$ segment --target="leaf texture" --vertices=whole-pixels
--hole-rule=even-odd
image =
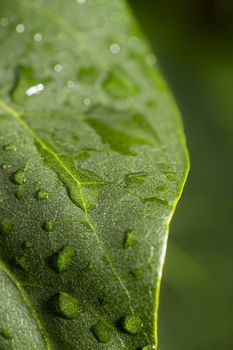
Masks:
[[[178,111],[151,53],[124,0],[105,1],[96,0],[76,1],[2,0],[0,6],[1,15],[0,26],[1,53],[0,78],[0,224],[1,284],[0,349],[78,349],[82,350],[97,349],[152,349],[157,346],[157,324],[159,291],[170,220],[182,191],[188,169],[188,159],[183,130]]]

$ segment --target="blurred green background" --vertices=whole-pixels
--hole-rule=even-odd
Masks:
[[[191,172],[172,224],[162,287],[159,321],[159,350],[233,350],[233,344],[233,231],[232,226],[233,204],[233,2],[224,0],[191,0],[187,1],[155,0],[131,0],[130,2],[144,30],[147,34],[155,50],[158,61],[178,103],[184,122],[191,160]]]

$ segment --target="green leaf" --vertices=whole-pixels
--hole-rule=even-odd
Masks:
[[[0,316],[0,349],[131,349],[149,349],[157,345],[158,298],[167,240],[169,224],[187,177],[188,159],[183,130],[178,111],[148,47],[124,1],[85,0],[63,2],[58,0],[52,2],[21,0],[2,0],[0,6],[1,13],[0,122],[0,223],[1,285],[1,307],[5,310]]]

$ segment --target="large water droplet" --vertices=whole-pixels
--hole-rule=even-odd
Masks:
[[[3,170],[8,170],[11,166],[11,165],[7,163],[3,163],[2,162],[1,167]]]
[[[19,169],[13,174],[12,178],[13,182],[18,185],[22,185],[26,180],[26,174],[24,169]]]
[[[103,87],[106,92],[113,98],[121,99],[136,95],[139,91],[138,87],[137,87],[127,75],[127,72],[123,72],[122,70],[118,69],[114,71],[109,72],[106,78],[103,83]]]
[[[97,340],[98,342],[103,343],[107,343],[109,341],[110,337],[110,329],[104,322],[100,321],[99,321],[91,327],[91,331]]]
[[[72,319],[76,318],[80,315],[81,311],[81,306],[78,300],[68,294],[63,292],[60,292],[54,296],[53,301],[55,309],[58,314],[64,318],[68,319]]]
[[[8,153],[12,153],[16,151],[17,149],[16,145],[15,145],[11,143],[3,146],[4,151]]]
[[[147,173],[141,172],[135,172],[137,173],[132,173],[125,176],[125,180],[126,186],[139,185],[145,182],[145,180],[148,175]]]
[[[51,232],[54,228],[54,222],[50,221],[45,221],[42,226],[44,231],[49,232]]]
[[[65,246],[53,256],[53,261],[56,271],[60,273],[65,271],[69,269],[71,266],[76,255],[76,250],[72,247],[69,246]]]
[[[36,194],[36,198],[39,200],[43,200],[48,199],[49,196],[49,192],[43,189],[41,189],[37,191]]]
[[[130,230],[125,233],[124,244],[123,242],[124,249],[128,249],[128,248],[132,247],[138,242],[137,237],[133,231],[131,230]]]
[[[124,331],[129,334],[134,335],[138,334],[142,332],[143,326],[141,319],[138,317],[137,316],[125,315],[121,320],[121,325]]]
[[[10,220],[9,220],[5,218],[0,218],[0,234],[5,235],[7,235],[11,233],[13,226]]]
[[[155,350],[155,346],[153,345],[147,345],[143,347],[142,350]]]
[[[13,336],[11,332],[4,328],[0,328],[0,335],[4,338],[9,340],[13,339]]]

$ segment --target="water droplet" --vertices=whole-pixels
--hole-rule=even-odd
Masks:
[[[44,84],[40,83],[38,84],[30,87],[26,90],[25,94],[29,97],[31,96],[40,94],[43,90],[44,92]]]
[[[60,64],[56,64],[54,67],[55,72],[59,73],[60,72],[62,71],[62,65]]]
[[[50,221],[45,221],[42,226],[43,230],[47,232],[51,232],[54,228],[54,222]]]
[[[0,21],[1,26],[3,26],[3,27],[8,25],[9,23],[9,19],[6,17],[2,17]]]
[[[142,350],[155,350],[155,346],[153,345],[147,345],[143,347]]]
[[[11,332],[6,329],[2,328],[0,328],[0,335],[4,338],[9,340],[14,338],[13,337],[13,336]]]
[[[113,54],[118,54],[119,53],[121,49],[119,44],[115,43],[113,43],[110,47],[110,52]]]
[[[73,247],[67,246],[65,246],[53,256],[54,268],[55,266],[56,271],[60,273],[65,271],[69,269],[72,264],[74,259],[76,255],[76,251]]]
[[[18,200],[20,200],[25,196],[25,192],[23,188],[20,188],[14,192],[15,196]]]
[[[29,270],[28,258],[24,255],[20,257],[15,257],[14,262],[15,265],[21,269],[26,272]]]
[[[25,31],[25,26],[21,23],[17,25],[16,28],[17,33],[21,34],[22,33]]]
[[[130,230],[125,233],[124,245],[123,243],[124,249],[127,249],[134,246],[138,241],[136,236],[132,230]]]
[[[113,98],[122,99],[126,98],[130,96],[134,96],[138,93],[139,89],[135,85],[130,77],[127,76],[127,72],[125,72],[121,70],[116,68],[116,69],[109,72],[106,78],[103,83],[103,87],[106,92]]]
[[[14,183],[18,185],[22,185],[26,180],[25,170],[24,169],[20,169],[18,170],[13,174],[12,179]]]
[[[110,329],[104,322],[100,321],[97,322],[97,323],[93,325],[90,329],[93,334],[97,340],[98,342],[102,343],[106,343],[109,341],[110,337]]]
[[[11,165],[7,163],[3,163],[2,165],[1,163],[1,168],[4,170],[8,170],[11,166]]]
[[[48,199],[49,196],[49,192],[43,189],[39,189],[41,190],[38,190],[36,194],[36,198],[39,200],[43,200]]]
[[[40,42],[42,39],[42,34],[40,33],[35,33],[34,37],[34,41],[36,42]]]
[[[146,63],[150,66],[154,66],[155,65],[157,60],[156,59],[155,55],[151,54],[147,56],[146,59]]]
[[[82,5],[85,4],[86,0],[76,0],[77,3]]]
[[[13,226],[10,220],[9,220],[5,218],[0,218],[0,234],[5,235],[7,235],[11,233]]]
[[[68,294],[63,292],[60,292],[54,296],[53,300],[56,312],[61,316],[64,318],[69,319],[73,319],[78,317],[81,312],[81,306],[78,300]]]
[[[25,241],[24,243],[23,241],[23,247],[24,249],[28,249],[32,248],[33,244],[33,243],[29,241]]]
[[[132,270],[130,272],[132,276],[138,280],[140,280],[143,276],[144,273],[144,269],[143,268],[140,268]]]
[[[68,82],[67,80],[67,87],[71,89],[74,88],[75,84],[73,80],[69,80]]]
[[[11,153],[16,151],[17,149],[16,145],[15,145],[11,143],[3,146],[4,151],[8,152],[6,153]]]
[[[85,98],[83,101],[83,102],[85,106],[89,106],[91,103],[91,99],[89,98]]]
[[[137,316],[125,315],[121,320],[121,325],[124,331],[129,334],[134,335],[138,334],[142,332],[143,325],[141,319],[138,317]]]
[[[148,203],[157,203],[166,207],[170,206],[169,205],[169,203],[166,199],[155,197],[151,197],[143,199],[143,203],[147,204]]]
[[[126,186],[139,185],[145,182],[145,180],[148,175],[147,173],[141,172],[134,172],[136,173],[127,174],[124,179],[126,184]]]

